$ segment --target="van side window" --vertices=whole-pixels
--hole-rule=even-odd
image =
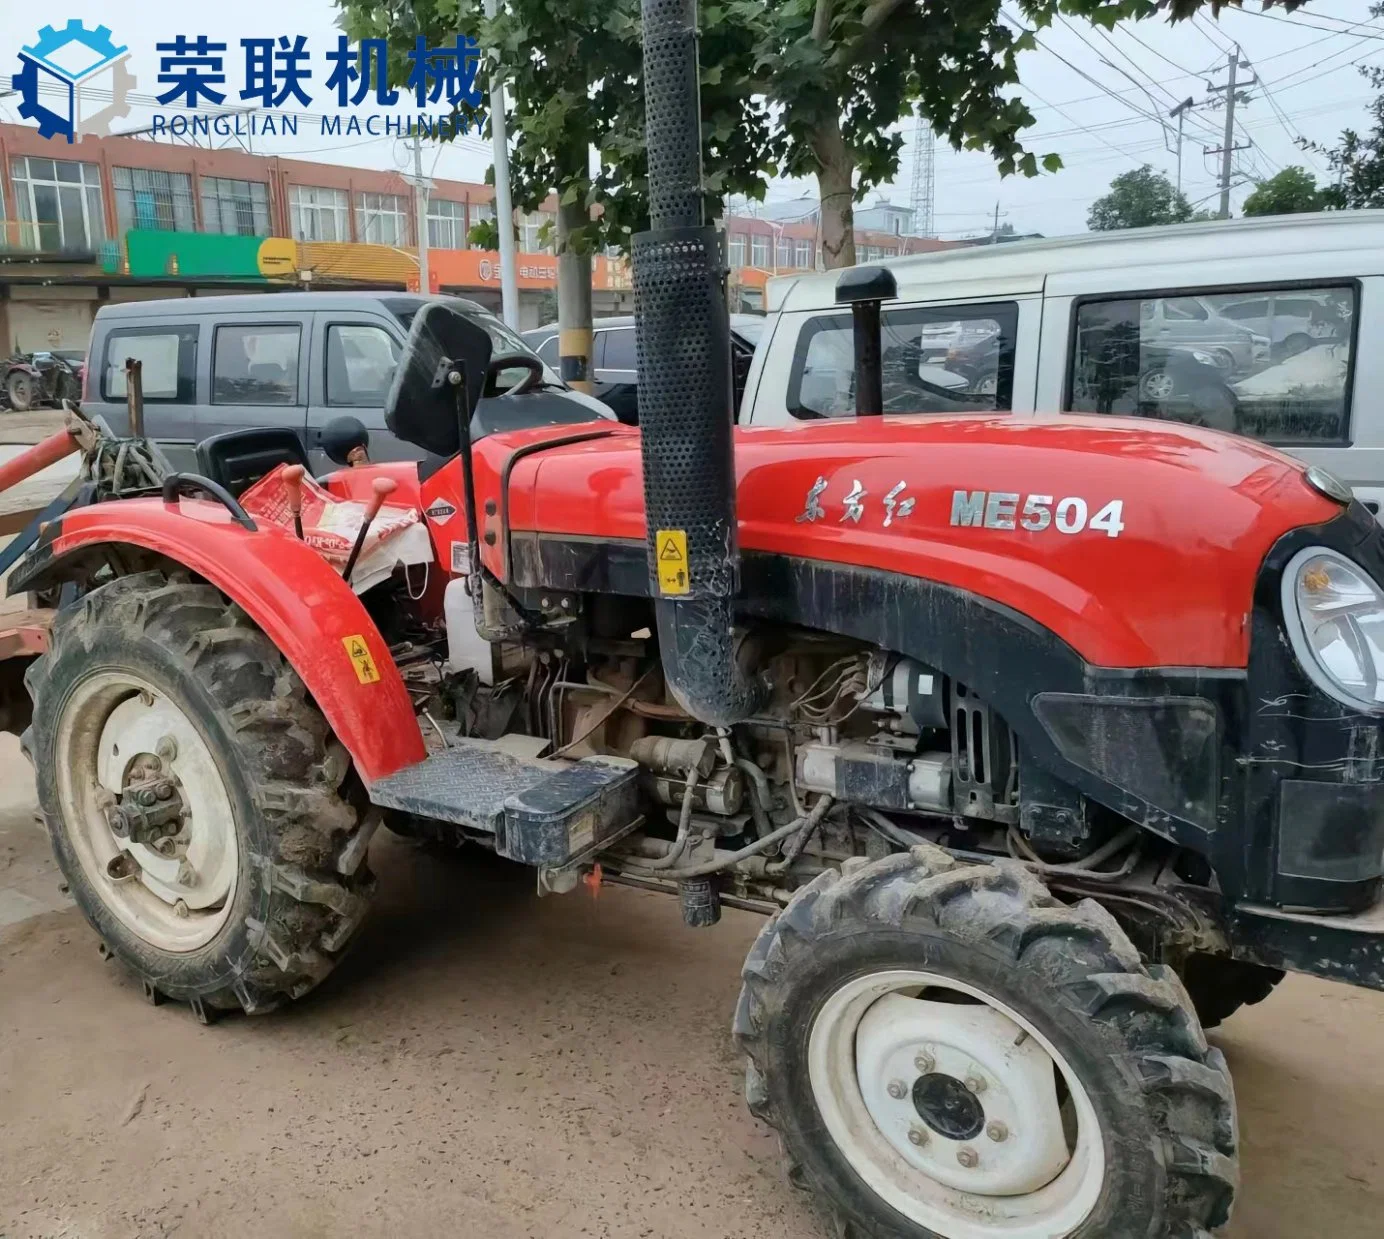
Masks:
[[[544,340],[536,351],[541,360],[552,369],[557,370],[559,363],[559,340],[557,336],[553,335]]]
[[[1018,312],[1017,302],[991,304],[886,310],[882,316],[882,345],[884,408],[889,413],[920,413],[1009,411],[1011,405]],[[832,313],[808,320],[799,334],[787,394],[787,407],[794,417],[806,419],[853,416],[855,396],[852,320],[850,314]]]
[[[632,373],[637,371],[636,334],[634,327],[604,331],[605,349],[601,364],[603,368],[625,371]]]
[[[1352,368],[1357,297],[1355,285],[1343,284],[1283,293],[1260,290],[1220,290],[1160,301],[1166,313],[1151,313],[1157,299],[1127,298],[1079,302],[1069,372],[1070,411],[1157,417],[1224,430],[1283,445],[1313,445],[1348,442]]]
[[[223,325],[216,329],[213,350],[213,403],[257,405],[293,405],[298,399],[298,369],[301,327],[293,324],[257,325]]]
[[[102,398],[106,401],[123,401],[127,398],[126,361],[132,358],[141,362],[141,388],[144,400],[189,403],[194,402],[198,333],[198,327],[192,324],[162,325],[158,326],[115,329],[107,335],[102,366]]]
[[[399,348],[389,334],[380,327],[361,324],[332,324],[327,328],[326,349],[326,393],[328,406],[351,407],[383,407],[399,357]]]

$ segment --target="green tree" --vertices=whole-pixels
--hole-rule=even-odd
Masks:
[[[1337,183],[1322,190],[1326,206],[1340,208],[1371,208],[1384,206],[1384,69],[1364,65],[1360,70],[1377,93],[1369,108],[1373,123],[1370,131],[1362,135],[1350,129],[1343,132],[1338,147],[1328,153],[1332,167],[1337,175]],[[1384,15],[1384,2],[1371,5],[1371,18],[1376,19]]]
[[[1244,216],[1259,216],[1311,212],[1323,210],[1327,205],[1326,195],[1317,185],[1315,176],[1300,166],[1289,166],[1275,175],[1260,182],[1244,202],[1243,211]]]
[[[1193,210],[1185,197],[1166,176],[1146,165],[1114,177],[1109,192],[1093,203],[1088,214],[1087,225],[1094,232],[1184,222],[1192,218]]]
[[[1012,89],[1018,84],[1017,58],[1061,14],[1110,28],[1123,19],[1185,18],[1220,0],[851,0],[703,0],[699,7],[702,117],[708,215],[716,216],[730,193],[761,200],[769,178],[784,174],[816,178],[827,266],[854,262],[853,203],[897,176],[902,139],[896,124],[917,109],[953,148],[990,151],[1003,175],[1060,169],[1059,156],[1027,151],[1020,135],[1035,117]],[[508,0],[497,17],[486,20],[480,0],[336,0],[349,35],[389,38],[395,80],[402,80],[418,28],[433,42],[459,31],[476,35],[504,63],[511,97],[511,172],[516,206],[532,211],[554,190],[561,204],[559,250],[623,244],[647,223],[647,162],[644,130],[638,0]]]

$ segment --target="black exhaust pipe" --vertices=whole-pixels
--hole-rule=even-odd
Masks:
[[[760,683],[739,663],[732,627],[732,601],[740,587],[734,463],[731,352],[722,236],[703,222],[700,117],[695,0],[641,0],[651,230],[633,238],[633,279],[636,303],[639,380],[638,395],[650,574],[665,681],[682,706],[704,723],[725,726],[752,715],[762,695]]]
[[[883,414],[883,379],[881,325],[881,307],[883,302],[897,298],[897,284],[892,272],[880,267],[853,267],[845,270],[838,280],[835,293],[836,303],[851,306],[853,318],[856,412],[858,416],[877,416]]]

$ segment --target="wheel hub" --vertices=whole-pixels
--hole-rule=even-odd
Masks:
[[[163,698],[144,691],[119,703],[104,721],[97,747],[97,775],[103,814],[116,846],[130,857],[138,872],[132,875],[127,865],[116,866],[122,880],[137,875],[145,888],[180,917],[225,905],[237,873],[234,829],[220,776],[202,739],[183,712]]]
[[[1038,1191],[1059,1176],[1070,1160],[1051,1057],[1019,1025],[988,1006],[933,1001],[892,993],[880,997],[861,1018],[856,1037],[856,1066],[859,1086],[868,1114],[893,1149],[912,1166],[945,1185],[961,1191],[992,1196],[1016,1196]]]
[[[917,1077],[912,1088],[912,1102],[919,1116],[931,1131],[947,1139],[958,1142],[972,1140],[986,1128],[986,1117],[983,1105],[960,1079],[937,1072]],[[910,1132],[910,1143],[920,1143]]]

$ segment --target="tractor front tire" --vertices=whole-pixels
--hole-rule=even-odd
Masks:
[[[1238,1178],[1236,1117],[1229,1073],[1220,1052],[1208,1047],[1184,989],[1171,969],[1147,966],[1113,918],[1095,902],[1065,905],[1018,863],[960,864],[939,849],[926,847],[819,876],[766,925],[747,958],[733,1032],[747,1056],[746,1102],[782,1136],[792,1182],[813,1191],[842,1239],[1204,1239],[1227,1220]]]
[[[363,920],[375,885],[363,856],[369,828],[346,793],[350,763],[299,679],[267,637],[212,587],[151,572],[125,577],[94,590],[56,616],[49,651],[26,676],[35,711],[27,741],[36,769],[40,804],[57,858],[75,900],[106,946],[141,979],[147,998],[185,1000],[203,1021],[226,1008],[259,1014],[312,989],[333,969]]]

